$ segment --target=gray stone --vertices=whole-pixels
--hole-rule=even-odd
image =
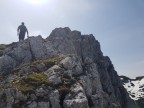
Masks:
[[[37,108],[50,108],[49,103],[50,102],[38,102],[38,104]]]
[[[14,59],[7,55],[3,55],[5,56],[0,57],[0,74],[5,74],[10,73],[13,68],[16,67],[17,63]]]
[[[55,75],[50,76],[48,80],[48,81],[54,85],[57,85],[62,83],[61,78],[59,75],[55,74]]]
[[[59,96],[59,92],[56,90],[51,93],[49,99],[50,97],[50,102],[52,106],[52,108],[61,108],[59,102],[60,104]]]
[[[79,85],[81,84],[76,83],[78,84],[74,84],[71,89],[72,93],[73,94],[68,94],[65,99],[64,102],[64,108],[89,108],[88,103],[88,101],[85,94],[83,88]]]
[[[82,74],[83,70],[82,69],[81,63],[82,64],[80,60],[78,60],[78,58],[74,56],[70,56],[72,57],[67,57],[63,60],[62,60],[60,64],[66,69],[68,70],[72,70],[72,75],[78,75]]]
[[[36,92],[36,96],[39,97],[43,97],[48,94],[48,91],[43,89],[44,88],[37,88],[35,94]]]
[[[37,108],[37,103],[34,101],[28,105],[27,108]]]

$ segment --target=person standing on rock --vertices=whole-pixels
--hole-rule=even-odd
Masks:
[[[24,22],[23,21],[19,27],[18,25],[17,33],[19,37],[19,42],[24,41],[25,35],[26,31],[27,33],[27,37],[29,37],[29,34],[27,29],[25,25],[24,26]]]

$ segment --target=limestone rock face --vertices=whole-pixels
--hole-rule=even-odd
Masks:
[[[50,94],[50,101],[52,108],[61,108],[59,102],[60,104],[59,96],[59,92],[56,90],[54,91]]]
[[[88,103],[88,101],[85,94],[84,90],[81,86],[80,84],[75,84],[71,87],[71,92],[72,90],[73,94],[68,94],[65,99],[64,102],[64,108],[89,108]]]
[[[111,61],[108,56],[103,56],[99,43],[92,34],[90,35],[83,35],[78,31],[72,31],[67,27],[63,28],[57,28],[53,30],[49,37],[44,39],[40,36],[35,37],[31,37],[27,39],[21,43],[13,43],[7,46],[0,58],[0,108],[139,108],[135,103],[129,96],[127,92],[124,88],[117,74]]]

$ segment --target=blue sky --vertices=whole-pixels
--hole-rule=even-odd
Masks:
[[[52,30],[57,27],[69,27],[73,30],[77,30],[82,32],[82,34],[93,34],[98,41],[100,42],[102,51],[105,55],[110,57],[115,68],[119,75],[125,75],[133,78],[137,76],[144,75],[144,41],[144,0],[0,0],[0,15],[1,13],[0,22],[0,43],[9,43],[13,42],[18,41],[16,30],[18,26],[23,20],[29,30],[31,36],[36,36],[40,34],[45,38],[49,35]]]

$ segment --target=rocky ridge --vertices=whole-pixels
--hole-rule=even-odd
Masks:
[[[130,98],[127,92],[123,86],[115,69],[108,56],[103,56],[103,53],[101,51],[99,42],[95,38],[92,34],[90,35],[83,35],[78,31],[72,31],[67,27],[63,28],[57,28],[53,30],[49,37],[44,39],[40,36],[35,37],[31,37],[27,39],[22,43],[13,43],[9,45],[4,49],[1,57],[0,58],[0,75],[1,73],[0,82],[0,108],[138,108],[134,101]]]

